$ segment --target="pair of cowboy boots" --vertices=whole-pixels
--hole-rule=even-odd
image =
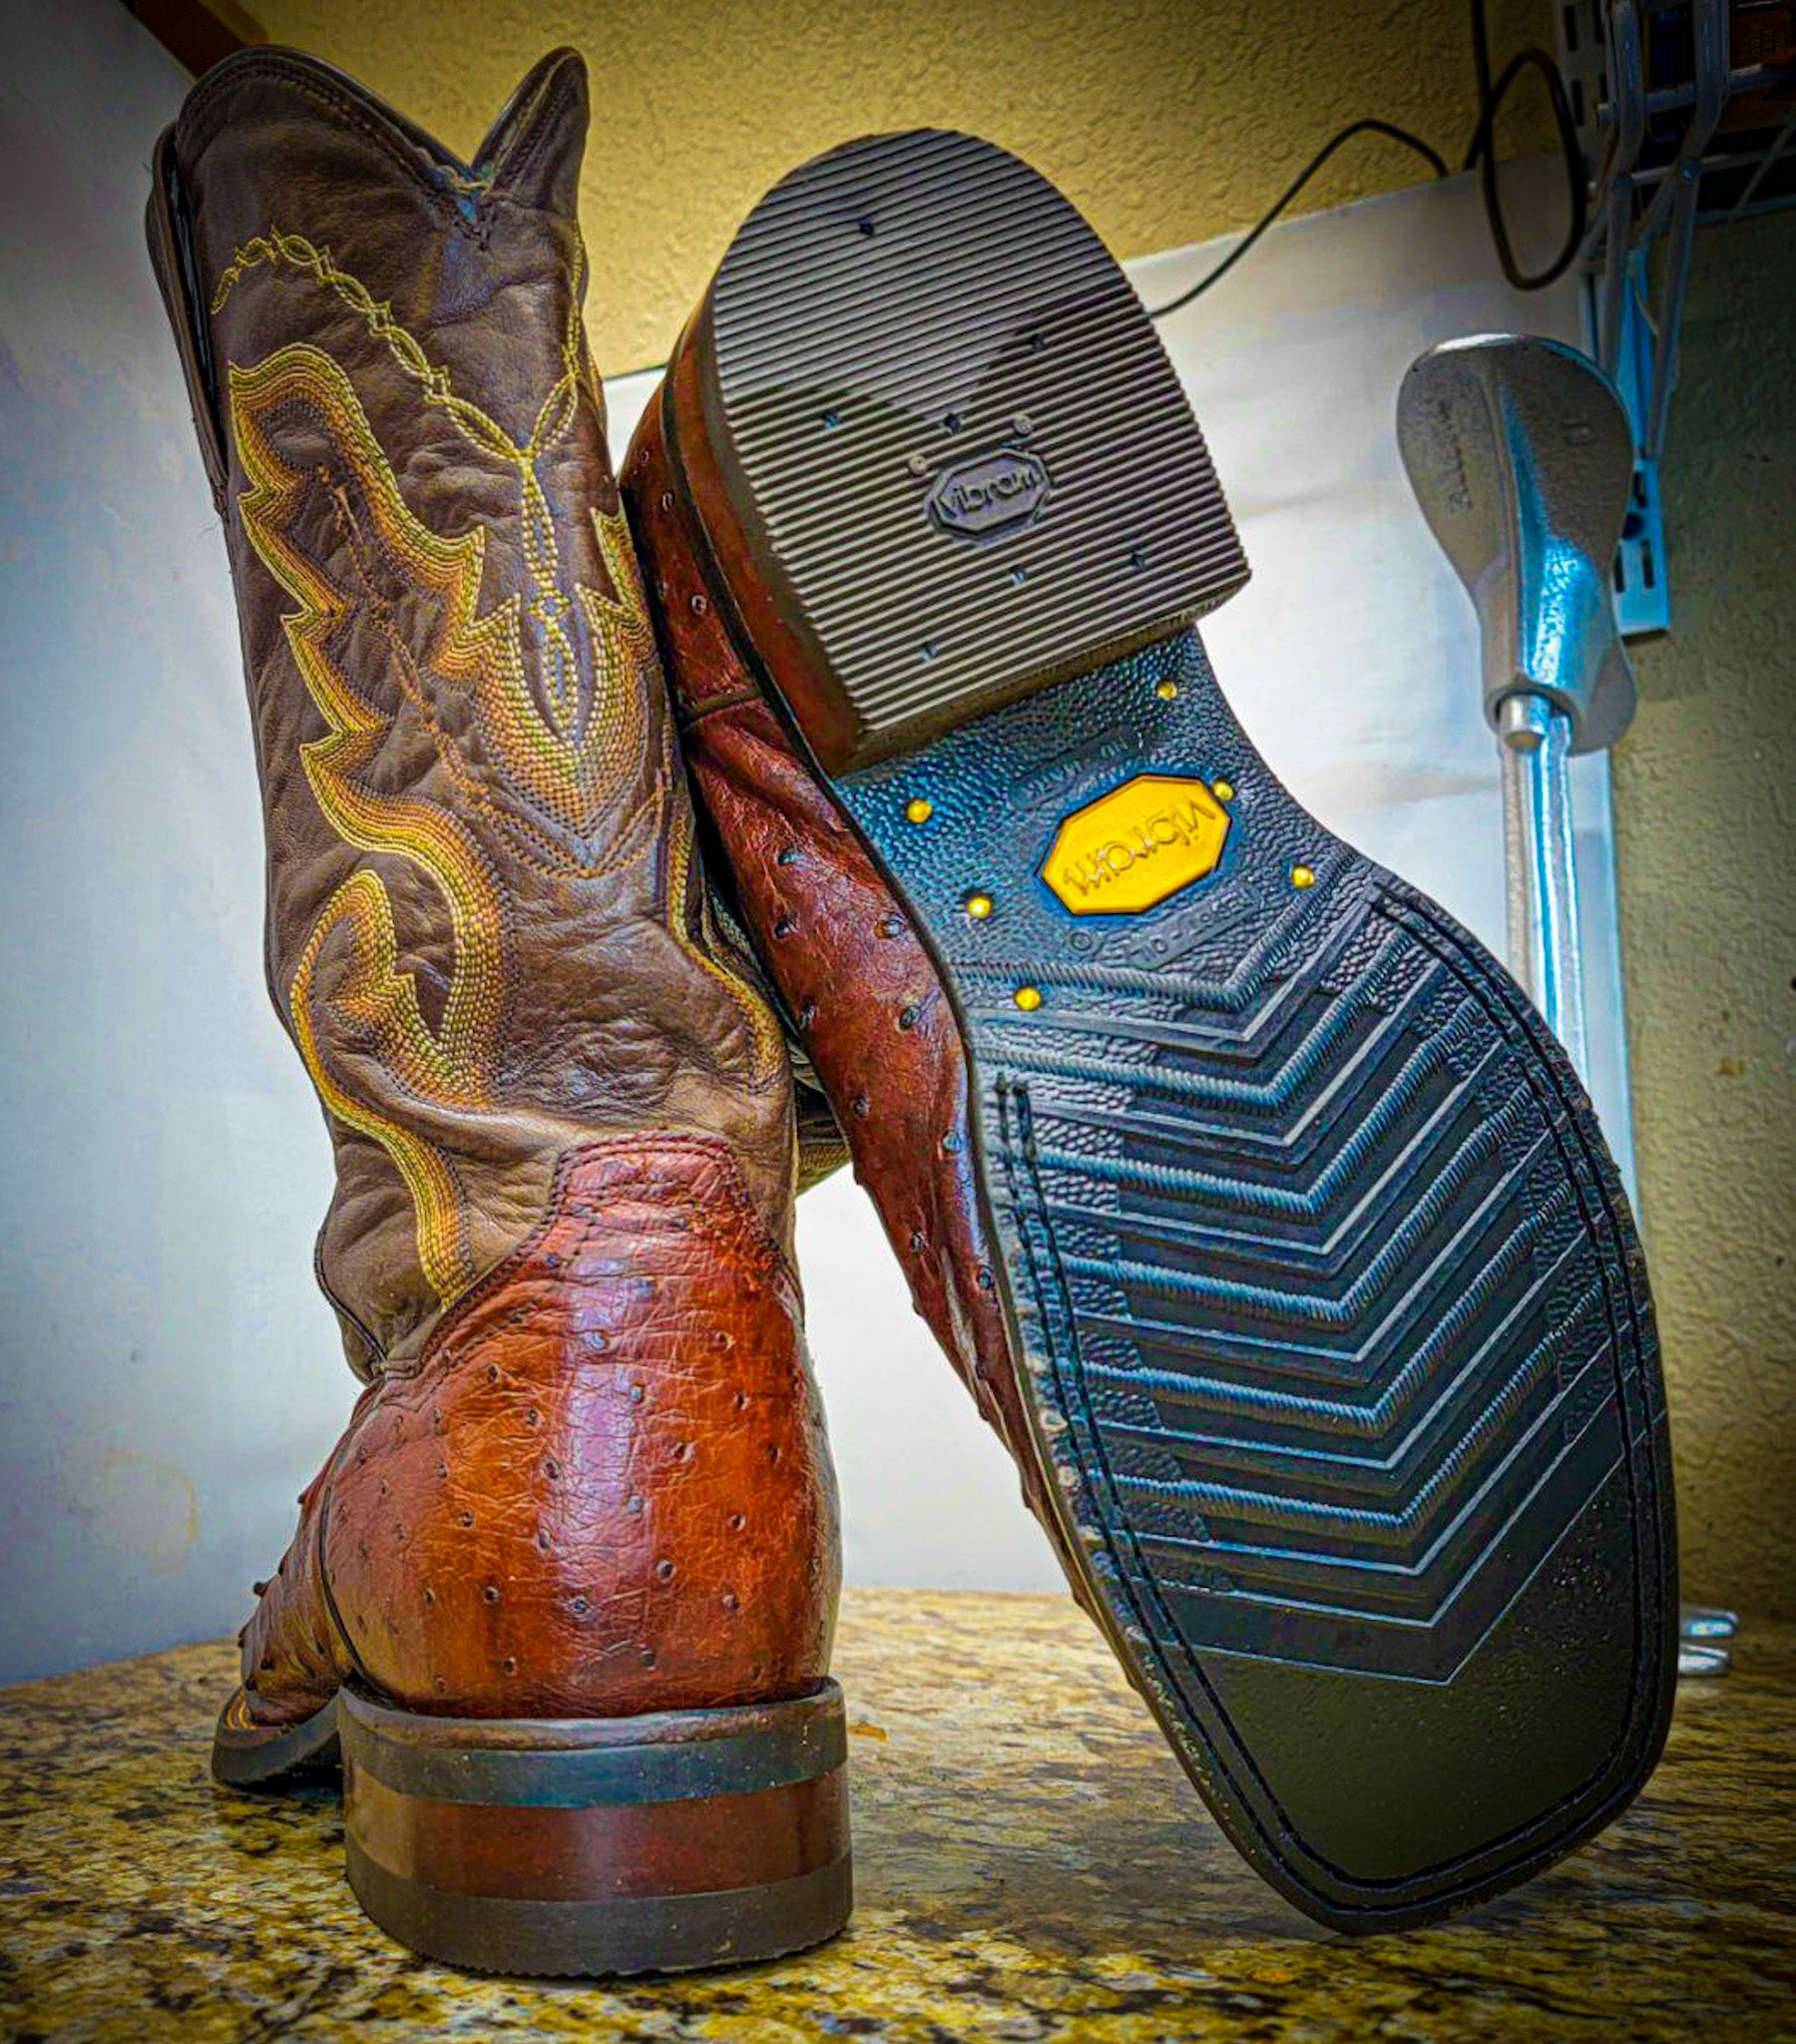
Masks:
[[[535,68],[468,164],[325,65],[257,49],[211,73],[157,149],[148,229],[235,581],[268,840],[268,982],[325,1108],[338,1176],[315,1262],[364,1391],[242,1638],[242,1684],[219,1723],[217,1775],[255,1786],[341,1762],[349,1880],[373,1919],[414,1948],[474,1968],[588,1974],[757,1959],[828,1937],[851,1906],[842,1700],[827,1671],[839,1575],[835,1493],[790,1254],[795,1185],[840,1154],[817,1104],[796,1140],[791,1056],[801,1047],[932,1328],[1005,1444],[1070,1577],[1219,1821],[1266,1878],[1328,1925],[1411,1925],[1523,1879],[1614,1815],[1654,1763],[1673,1679],[1670,1494],[1652,1320],[1638,1246],[1614,1172],[1568,1062],[1509,979],[1440,909],[1330,836],[1286,795],[1227,712],[1191,623],[1246,575],[1217,481],[1167,360],[1120,270],[1070,205],[1016,158],[954,133],[874,137],[806,164],[756,206],[721,261],[615,484],[581,312],[584,67],[564,51]]]

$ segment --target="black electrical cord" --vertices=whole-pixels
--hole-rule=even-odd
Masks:
[[[1538,46],[1528,46],[1511,59],[1493,85],[1484,0],[1471,0],[1472,35],[1479,102],[1479,117],[1463,168],[1479,167],[1485,212],[1499,260],[1507,280],[1518,290],[1538,290],[1562,277],[1575,259],[1587,229],[1585,174],[1575,123],[1564,79],[1555,58]],[[1546,267],[1529,275],[1521,271],[1515,259],[1498,194],[1494,126],[1505,97],[1518,78],[1527,70],[1537,70],[1547,84],[1567,177],[1570,216],[1566,239],[1558,256]]]
[[[1227,256],[1181,293],[1149,311],[1149,317],[1158,320],[1185,306],[1219,281],[1258,242],[1316,174],[1342,146],[1362,133],[1377,133],[1407,147],[1428,161],[1438,179],[1449,175],[1447,163],[1433,147],[1410,132],[1378,119],[1367,118],[1355,121],[1334,135],[1308,162],[1275,203]]]
[[[1563,275],[1577,256],[1587,226],[1584,172],[1575,124],[1562,74],[1553,57],[1539,46],[1530,46],[1513,57],[1493,83],[1484,0],[1471,0],[1471,24],[1479,114],[1462,168],[1480,170],[1483,203],[1499,262],[1508,281],[1521,291],[1543,288]],[[1530,275],[1520,271],[1501,209],[1493,137],[1496,118],[1509,91],[1526,70],[1537,70],[1547,83],[1567,174],[1571,219],[1563,250],[1547,267]],[[1447,163],[1435,149],[1413,133],[1375,118],[1351,122],[1323,145],[1231,253],[1189,287],[1148,313],[1156,321],[1180,309],[1217,283],[1257,243],[1316,174],[1342,146],[1363,133],[1375,133],[1402,144],[1427,160],[1438,179],[1449,175]]]

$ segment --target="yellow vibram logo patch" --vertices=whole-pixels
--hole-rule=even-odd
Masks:
[[[1062,820],[1041,870],[1042,878],[1067,909],[1075,914],[1126,914],[1148,909],[1216,868],[1230,827],[1231,816],[1206,782],[1193,777],[1144,774],[1131,779]]]

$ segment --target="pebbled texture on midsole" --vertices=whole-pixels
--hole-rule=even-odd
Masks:
[[[958,1006],[971,1058],[983,1177],[1044,1441],[1129,1655],[1207,1788],[1265,1835],[1267,1857],[1342,1912],[1416,1909],[1558,1848],[1633,1789],[1662,1738],[1666,1512],[1662,1396],[1640,1256],[1619,1188],[1574,1079],[1506,976],[1442,912],[1322,830],[1271,777],[1228,711],[1192,632],[994,713],[834,786],[926,933]]]

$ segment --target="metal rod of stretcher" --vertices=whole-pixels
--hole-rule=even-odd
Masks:
[[[1397,421],[1402,458],[1424,516],[1470,594],[1480,622],[1484,705],[1501,751],[1510,965],[1583,1079],[1588,1072],[1570,769],[1572,755],[1610,748],[1632,721],[1636,686],[1612,613],[1611,570],[1629,500],[1635,448],[1626,409],[1613,384],[1589,358],[1557,340],[1525,335],[1483,335],[1434,346],[1413,363],[1399,393]],[[1685,1608],[1680,1623],[1680,1674],[1719,1675],[1728,1667],[1734,1617],[1725,1611]]]

